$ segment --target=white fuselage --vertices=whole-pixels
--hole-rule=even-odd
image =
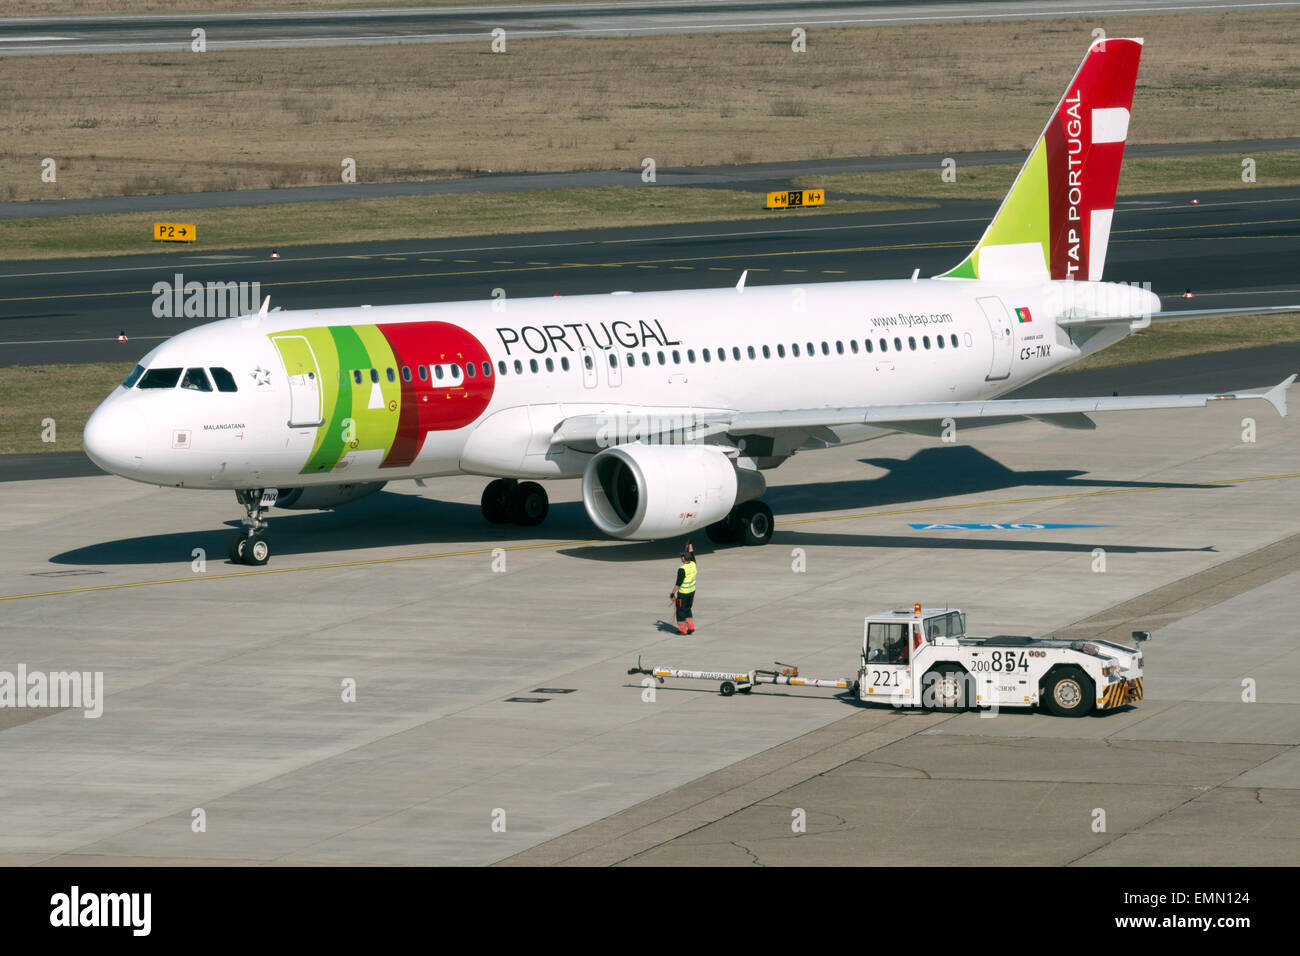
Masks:
[[[575,416],[644,409],[666,414],[696,410],[747,412],[985,399],[995,397],[1078,360],[1083,353],[1056,323],[1050,283],[1001,283],[973,280],[904,280],[529,299],[281,312],[215,322],[176,335],[142,359],[142,367],[227,368],[237,384],[237,391],[118,388],[87,423],[85,442],[90,457],[107,470],[144,482],[185,487],[233,489],[365,482],[466,473],[503,477],[574,477],[589,456],[552,450],[549,441],[560,423]],[[372,416],[415,402],[435,418],[477,394],[486,402],[470,421],[422,430],[417,454],[395,463],[387,445],[366,448],[366,440],[342,442],[337,456],[325,456],[322,430],[342,426],[294,405],[336,398],[303,391],[304,376],[293,377],[280,334],[321,329],[391,327],[410,323],[443,323],[479,343],[491,368],[490,384],[475,361],[475,380],[435,382],[433,364],[459,361],[434,344],[423,354],[388,355],[396,375],[429,365],[428,383],[416,379],[398,396],[382,357],[363,370],[351,369],[340,351],[336,370],[320,356],[312,390],[347,389],[350,409],[368,405]],[[1087,345],[1088,353],[1124,337],[1128,327],[1115,326]],[[849,429],[836,429],[842,441],[864,436]]]

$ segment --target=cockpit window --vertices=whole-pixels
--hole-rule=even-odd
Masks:
[[[137,365],[122,383],[122,387],[128,389],[132,388],[144,373],[146,369],[141,365]]]
[[[237,386],[234,377],[227,369],[219,367],[214,367],[209,370],[216,387],[219,392],[237,392]]]
[[[186,370],[181,382],[181,388],[186,389],[204,392],[212,392],[212,387],[203,368],[191,368]]]
[[[182,368],[153,368],[145,372],[138,385],[139,389],[169,389],[175,387],[179,380],[182,372]]]

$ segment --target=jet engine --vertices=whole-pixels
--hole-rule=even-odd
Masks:
[[[609,448],[593,456],[585,468],[582,487],[584,503],[589,517],[601,531],[615,538],[652,540],[690,532],[724,519],[736,504],[762,495],[766,482],[757,472],[737,469],[720,447],[709,445],[647,445],[638,443]]]
[[[347,484],[325,485],[278,489],[278,496],[275,503],[277,507],[292,510],[324,510],[333,508],[379,491],[385,486],[386,481]]]

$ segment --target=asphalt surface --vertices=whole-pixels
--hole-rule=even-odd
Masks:
[[[1019,20],[1042,17],[1171,14],[1232,9],[1242,4],[1185,0],[1176,3],[1123,0],[1010,0],[998,3],[928,0],[924,3],[839,0],[744,0],[740,2],[702,2],[698,0],[655,2],[475,6],[373,10],[0,19],[0,56],[52,54],[191,51],[193,28],[205,29],[207,51],[445,42],[478,42],[488,47],[493,29],[505,29],[507,42],[555,36],[580,37],[625,36],[861,26],[892,26],[970,20]],[[1250,5],[1277,8],[1300,6],[1287,1]]]
[[[271,295],[271,306],[286,309],[488,299],[500,287],[509,298],[725,286],[748,268],[750,285],[901,278],[918,268],[925,277],[952,266],[973,246],[996,209],[997,202],[959,201],[915,211],[844,216],[807,212],[752,221],[492,237],[285,248],[275,261],[263,250],[10,263],[0,267],[0,365],[132,361],[161,341],[207,319],[154,317],[156,282],[257,282],[256,297]],[[1300,303],[1300,188],[1245,188],[1196,196],[1148,197],[1119,203],[1105,271],[1109,280],[1150,282],[1167,310]],[[1196,298],[1180,298],[1189,287]]]
[[[309,202],[471,193],[598,188],[612,186],[643,186],[640,167],[633,170],[606,170],[575,172],[478,174],[454,179],[166,194],[16,202],[0,202],[0,219],[21,219],[76,215],[172,210],[191,210]],[[953,158],[958,168],[1023,163],[1025,154],[1023,149],[952,154],[916,154],[900,156],[856,157],[732,165],[657,169],[655,187],[682,186],[737,189],[761,192],[788,188],[793,177],[938,168],[944,159]],[[1125,153],[1130,158],[1161,157],[1228,153],[1246,156],[1261,152],[1300,149],[1300,137],[1242,141],[1128,145]]]

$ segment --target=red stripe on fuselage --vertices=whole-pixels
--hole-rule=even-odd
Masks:
[[[487,350],[474,336],[464,329],[446,322],[431,321],[377,325],[388,342],[399,364],[411,370],[411,381],[402,380],[399,421],[393,444],[380,467],[406,467],[419,455],[429,431],[457,430],[475,421],[490,403],[494,386],[494,376],[483,376],[482,369],[489,360]],[[437,364],[458,365],[461,369],[459,379],[437,381],[431,373],[422,381],[417,369]],[[466,375],[466,367],[473,363],[476,375]]]

